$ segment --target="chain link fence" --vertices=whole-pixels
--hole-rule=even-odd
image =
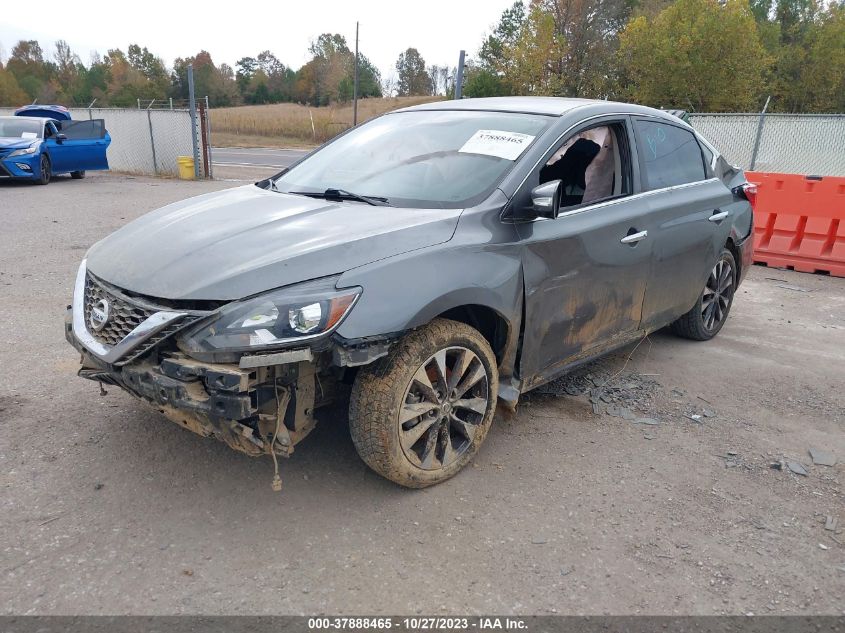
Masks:
[[[733,164],[744,169],[769,172],[825,176],[845,176],[845,115],[776,114],[689,114],[690,124],[723,153],[726,159]]]
[[[107,153],[111,170],[136,174],[178,176],[177,156],[193,156],[192,125],[190,110],[95,108],[70,108],[71,116],[73,120],[103,119],[112,140]],[[14,109],[0,107],[0,116],[13,115]],[[193,128],[199,140],[199,120]]]

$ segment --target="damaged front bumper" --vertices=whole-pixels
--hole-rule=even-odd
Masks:
[[[72,307],[68,307],[65,319],[65,337],[81,354],[80,376],[105,384],[116,385],[149,404],[176,423],[200,435],[221,440],[234,449],[254,456],[266,454],[289,456],[295,447],[315,426],[314,410],[333,401],[338,383],[349,377],[346,373],[350,368],[367,363],[387,353],[392,337],[350,341],[335,336],[308,347],[241,355],[233,362],[205,362],[191,357],[178,341],[195,324],[213,313],[194,310],[176,310],[158,305],[153,300],[131,295],[100,280],[87,272],[84,261],[77,276]]]
[[[72,311],[68,310],[66,321],[66,338],[81,354],[80,376],[102,383],[118,386],[152,406],[172,421],[204,437],[214,437],[234,449],[253,456],[273,453],[287,457],[314,426],[313,412],[318,402],[315,391],[315,363],[310,361],[251,368],[198,362],[177,351],[156,354],[119,366],[107,363],[90,352],[73,333]],[[325,401],[329,394],[322,392],[320,400]]]

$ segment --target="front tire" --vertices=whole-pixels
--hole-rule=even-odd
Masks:
[[[693,340],[702,341],[711,339],[720,331],[728,317],[733,300],[737,279],[737,266],[733,255],[730,250],[724,249],[709,276],[701,295],[691,310],[671,324],[670,328],[676,335]]]
[[[39,177],[35,180],[36,184],[43,185],[49,184],[52,176],[50,159],[46,155],[42,155],[39,164]]]
[[[493,420],[498,390],[498,375],[495,357],[487,341],[478,331],[462,323],[444,319],[436,319],[425,326],[412,332],[399,341],[386,356],[361,369],[356,377],[350,398],[349,417],[351,435],[358,454],[369,467],[384,477],[406,487],[421,488],[437,484],[455,475],[471,460],[485,438]]]

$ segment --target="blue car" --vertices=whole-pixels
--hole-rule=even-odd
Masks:
[[[73,179],[83,178],[87,170],[108,170],[107,149],[111,140],[102,119],[73,121],[67,107],[47,105],[31,105],[17,109],[14,116],[0,116],[0,178],[22,179],[46,186],[55,174],[70,174]]]

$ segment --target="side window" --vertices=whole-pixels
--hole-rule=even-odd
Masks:
[[[639,150],[645,171],[647,189],[651,190],[705,180],[706,172],[701,148],[692,132],[667,123],[651,121],[635,120]]]
[[[631,193],[630,162],[624,125],[620,124],[611,124],[594,127],[577,133],[560,145],[539,172],[539,184],[560,179],[562,187],[560,204],[561,208],[587,204]]]
[[[44,138],[46,139],[53,138],[56,134],[56,129],[53,123],[48,121],[45,125],[44,132]]]
[[[99,120],[81,121],[67,121],[62,123],[62,131],[67,137],[70,140],[96,139],[103,138],[105,133],[104,120],[98,119]]]
[[[714,158],[713,152],[698,138],[698,143],[700,147],[704,161],[705,165],[705,170],[708,177],[712,175],[712,170],[711,166]]]

